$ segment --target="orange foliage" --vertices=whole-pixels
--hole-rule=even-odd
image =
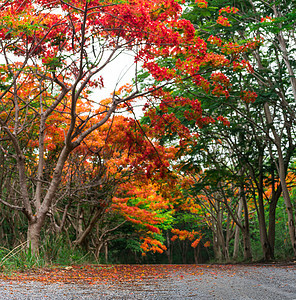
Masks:
[[[174,235],[171,239],[171,241],[175,241],[175,240],[179,239],[182,241],[186,240],[187,238],[189,241],[193,241],[194,240],[191,245],[195,249],[201,240],[203,235],[202,235],[201,231],[196,232],[194,230],[190,232],[186,230],[172,229],[171,231]]]
[[[163,253],[163,251],[167,250],[166,246],[164,245],[159,241],[155,239],[148,237],[144,237],[146,238],[140,238],[144,241],[143,242],[141,246],[142,251],[143,249],[142,255],[145,256],[145,252],[152,251],[153,253],[157,252],[159,253]]]

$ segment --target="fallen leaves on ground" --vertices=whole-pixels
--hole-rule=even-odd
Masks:
[[[85,265],[81,266],[77,265],[72,266],[35,269],[23,272],[17,272],[11,275],[0,274],[0,279],[4,280],[21,281],[37,281],[45,283],[74,283],[91,284],[121,282],[132,282],[144,280],[156,280],[170,277],[173,274],[181,279],[184,279],[184,272],[193,275],[203,274],[200,267],[193,265],[112,265]]]
[[[233,277],[240,268],[240,265],[75,265],[71,266],[57,266],[49,268],[34,269],[22,272],[17,272],[10,275],[4,274],[0,274],[0,280],[11,281],[37,281],[45,283],[78,284],[95,284],[106,283],[110,284],[117,283],[132,283],[143,281],[156,281],[160,279],[168,279],[172,276],[177,277],[181,280],[185,279],[189,275],[193,275],[199,278],[207,274],[213,277],[222,277],[227,274],[227,276]],[[247,271],[244,268],[244,272],[253,272],[257,269],[255,265],[249,265]],[[290,266],[294,269],[295,265]]]

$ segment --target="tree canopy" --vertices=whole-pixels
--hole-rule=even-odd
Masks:
[[[23,1],[2,1],[0,8],[0,164],[2,172],[0,179],[1,223],[8,224],[17,216],[12,229],[4,225],[1,235],[7,241],[7,248],[16,247],[21,240],[38,257],[45,246],[43,241],[68,244],[71,249],[78,248],[99,260],[103,251],[108,261],[108,244],[115,253],[121,249],[134,254],[137,262],[153,259],[146,252],[165,254],[170,263],[177,257],[186,264],[189,252],[195,262],[213,254],[219,260],[237,259],[239,254],[246,260],[251,260],[256,246],[266,261],[274,258],[280,238],[276,234],[278,230],[285,231],[285,239],[291,241],[284,250],[296,256],[295,203],[294,196],[295,118],[296,83],[295,78],[295,36],[293,22],[296,9],[293,0],[279,3],[242,1],[234,5],[228,1],[178,1],[174,0],[160,1],[102,1],[27,0]],[[110,91],[110,97],[102,100],[96,92],[105,86],[104,72],[112,72],[111,64],[125,53],[133,54],[135,75],[133,81]],[[143,116],[139,117],[134,109],[143,104]]]

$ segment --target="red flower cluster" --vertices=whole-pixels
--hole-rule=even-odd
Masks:
[[[226,27],[230,27],[231,25],[227,17],[219,16],[216,22],[221,25]]]
[[[238,12],[239,10],[238,8],[234,7],[226,6],[228,7],[221,8],[219,11],[219,15],[220,15],[224,12],[225,12],[229,14],[233,13],[234,14]]]
[[[219,38],[215,36],[211,35],[208,39],[208,40],[211,44],[216,45],[220,47],[221,47],[222,43],[222,40]]]
[[[229,96],[229,92],[230,82],[227,76],[220,72],[216,72],[211,75],[211,79],[213,82],[212,86],[213,84],[214,89],[212,90],[212,94],[218,96],[224,95],[227,99]]]
[[[270,22],[274,21],[274,18],[273,18],[269,16],[265,16],[267,17],[262,17],[261,19],[261,23],[266,22]]]
[[[220,115],[217,119],[217,120],[222,122],[224,126],[225,126],[229,127],[230,125],[230,123],[227,118]]]
[[[245,101],[246,103],[255,102],[256,99],[258,95],[254,92],[248,91],[243,91],[241,97],[241,99]]]
[[[222,84],[226,87],[230,86],[230,81],[228,77],[221,72],[214,72],[213,74],[212,72],[211,79],[212,81],[221,83]]]

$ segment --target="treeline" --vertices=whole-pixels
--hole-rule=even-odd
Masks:
[[[154,127],[158,121],[161,125],[160,143],[167,144],[179,141],[177,156],[180,164],[180,172],[192,180],[191,188],[185,191],[200,206],[212,235],[212,245],[216,259],[227,260],[238,257],[240,240],[242,243],[243,257],[247,260],[254,258],[254,240],[260,243],[263,259],[268,260],[274,259],[275,252],[290,256],[296,255],[295,224],[294,170],[295,152],[295,108],[296,92],[295,69],[295,35],[292,21],[295,16],[295,2],[285,1],[280,3],[266,2],[240,1],[234,8],[231,1],[196,1],[197,5],[189,1],[183,16],[193,23],[199,37],[208,42],[208,61],[201,66],[198,74],[193,76],[191,82],[183,81],[168,89],[164,89],[163,96],[169,102],[178,97],[179,103],[165,107],[161,105],[155,110],[147,113],[143,120]],[[214,68],[219,64],[219,69],[204,75],[205,69],[209,65]],[[214,64],[211,58],[216,55],[221,57],[219,63]],[[174,58],[161,60],[163,65],[169,65]],[[202,110],[203,118],[201,123],[197,116],[200,109],[199,102]],[[184,104],[185,98],[193,99],[191,103]],[[291,248],[287,247],[288,240]],[[198,98],[199,103],[193,101]]]
[[[276,251],[285,247],[289,239],[291,247],[287,255],[296,255],[295,224],[295,200],[293,191],[295,180],[294,170],[295,152],[295,108],[296,92],[295,69],[293,19],[295,15],[295,2],[285,1],[280,3],[266,2],[241,1],[233,8],[230,1],[197,1],[197,5],[189,4],[183,15],[194,23],[198,35],[208,42],[208,47],[214,54],[221,45],[220,55],[231,55],[224,67],[205,76],[196,78],[194,84],[183,82],[173,88],[167,90],[170,94],[199,100],[204,114],[208,118],[207,125],[195,123],[187,116],[193,111],[180,106],[163,109],[160,107],[156,114],[165,116],[172,113],[182,125],[191,132],[197,132],[199,136],[195,143],[180,144],[178,153],[183,164],[182,171],[195,182],[188,192],[203,207],[203,211],[211,216],[208,222],[213,238],[213,246],[215,257],[227,260],[232,256],[237,258],[240,233],[243,244],[243,257],[248,260],[252,258],[252,239],[260,241],[263,259],[268,260],[273,259]],[[178,132],[172,135],[170,127],[167,135],[163,138],[163,142],[175,140]],[[240,65],[235,59],[241,55]],[[233,243],[233,252],[228,251]],[[276,244],[277,237],[283,238]]]
[[[113,5],[100,5],[100,0],[84,4],[77,0],[71,4],[43,1],[9,1],[1,7],[1,57],[4,63],[0,65],[0,209],[1,267],[13,263],[22,267],[45,263],[76,263],[87,261],[118,263],[200,263],[208,261],[235,261],[268,260],[290,258],[296,255],[295,174],[295,106],[296,100],[294,19],[296,14],[294,1],[268,2],[239,1],[234,8],[231,1],[185,1],[181,7],[176,1],[143,1],[109,2]],[[98,101],[92,92],[105,86],[100,72],[123,52],[132,50],[135,54],[135,77],[133,82],[113,91],[110,98]],[[140,117],[134,108],[145,101]],[[138,71],[138,62],[144,68]]]

